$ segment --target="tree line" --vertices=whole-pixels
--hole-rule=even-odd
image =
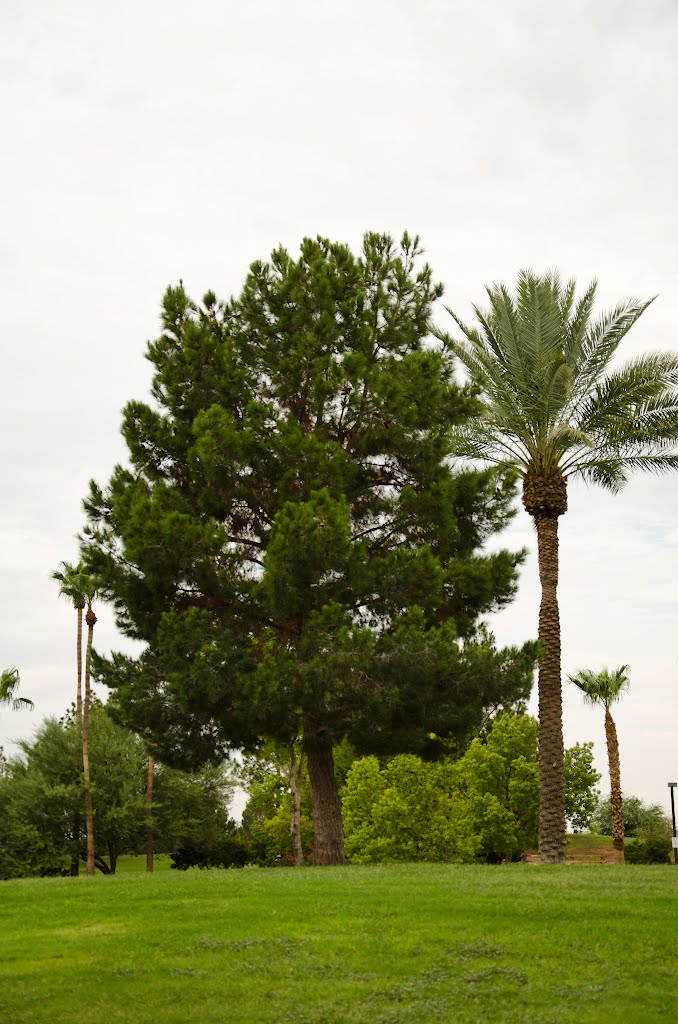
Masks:
[[[567,481],[577,475],[617,491],[633,470],[662,471],[678,467],[678,356],[658,352],[612,367],[617,347],[649,303],[626,302],[594,318],[595,282],[577,297],[575,282],[524,270],[513,293],[503,284],[487,289],[488,307],[475,306],[473,327],[454,314],[455,335],[433,325],[434,304],[442,294],[416,238],[366,234],[360,255],[324,238],[304,240],[296,260],[282,247],[251,266],[240,295],[222,302],[210,291],[196,304],[181,285],[167,289],[161,308],[162,333],[146,350],[154,369],[150,402],[128,402],[121,426],[130,459],[103,485],[91,482],[81,543],[82,567],[115,610],[118,628],[145,645],[140,657],[92,655],[92,671],[110,690],[113,713],[141,737],[150,754],[168,765],[192,770],[222,761],[232,748],[254,755],[271,742],[301,752],[308,775],[316,864],[338,864],[345,860],[345,834],[333,752],[346,740],[358,756],[417,756],[425,763],[465,751],[488,717],[527,698],[538,665],[539,703],[539,849],[546,863],[564,860],[566,809],[558,600],[558,519],[567,509]],[[483,628],[483,617],[513,599],[524,552],[487,549],[487,542],[511,520],[518,484],[537,531],[541,589],[538,640],[499,650]]]
[[[75,705],[61,720],[47,718],[32,739],[19,742],[19,755],[5,759],[0,749],[0,878],[78,874],[80,864],[87,864],[91,856],[94,868],[104,874],[115,874],[119,856],[146,852],[150,833],[155,853],[175,854],[181,864],[186,857],[186,850],[221,844],[236,830],[227,810],[234,786],[221,765],[190,774],[155,764],[152,806],[147,801],[148,752],[138,736],[113,721],[105,707],[95,700],[90,707],[89,752],[90,758],[89,794],[94,824],[89,844],[84,813],[85,795],[82,755],[82,731]]]

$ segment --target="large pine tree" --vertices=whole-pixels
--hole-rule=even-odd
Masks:
[[[123,430],[131,460],[130,468],[117,467],[106,488],[91,484],[82,554],[116,609],[120,628],[148,645],[138,660],[118,655],[97,662],[100,677],[115,690],[114,701],[127,722],[145,734],[163,760],[187,765],[223,755],[230,746],[253,750],[266,737],[288,742],[301,735],[311,781],[317,863],[341,863],[344,858],[340,807],[333,769],[332,746],[347,734],[360,751],[428,750],[437,736],[464,736],[490,706],[522,696],[530,689],[534,647],[497,652],[477,628],[480,615],[504,605],[514,594],[520,553],[480,553],[484,540],[508,521],[514,481],[496,471],[457,473],[445,461],[450,430],[474,410],[474,398],[455,385],[450,360],[427,333],[432,304],[442,290],[420,258],[419,240],[368,234],[358,258],[346,246],[307,238],[296,261],[282,247],[251,267],[240,297],[221,304],[211,292],[197,306],[181,287],[167,289],[162,310],[163,334],[147,348],[155,369],[152,405],[132,401],[125,410]]]

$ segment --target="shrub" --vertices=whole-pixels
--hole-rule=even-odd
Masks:
[[[643,839],[639,839],[625,848],[625,861],[630,864],[664,864],[669,862],[672,848],[670,839],[660,835],[650,835]]]

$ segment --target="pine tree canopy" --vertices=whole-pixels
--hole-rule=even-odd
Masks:
[[[81,552],[104,597],[114,604],[120,629],[146,644],[142,655],[95,659],[98,676],[114,690],[113,702],[126,723],[145,734],[165,761],[188,766],[222,755],[230,746],[253,750],[266,737],[286,742],[301,735],[307,748],[324,747],[348,735],[359,751],[428,750],[435,736],[460,736],[477,726],[486,708],[524,697],[531,688],[534,646],[497,651],[478,625],[482,616],[512,600],[522,553],[483,552],[483,544],[510,519],[516,479],[502,470],[459,471],[446,460],[451,430],[476,411],[476,399],[454,382],[452,358],[428,333],[432,304],[441,294],[415,238],[367,234],[360,255],[322,238],[304,240],[297,260],[281,247],[251,267],[240,296],[220,303],[211,292],[197,305],[180,286],[167,289],[162,306],[162,334],[147,347],[154,370],[151,403],[131,401],[124,411],[123,434],[129,450],[129,467],[117,467],[105,488],[91,483]]]

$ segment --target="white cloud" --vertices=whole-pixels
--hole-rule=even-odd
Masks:
[[[0,269],[3,310],[2,501],[0,506],[2,663],[21,665],[24,692],[37,698],[39,713],[61,710],[69,698],[69,609],[58,601],[48,575],[59,560],[76,558],[75,534],[83,524],[80,504],[90,476],[104,481],[124,452],[118,433],[122,404],[147,392],[150,370],[143,357],[144,342],[157,331],[157,309],[164,287],[182,277],[192,293],[238,291],[250,260],[265,257],[279,241],[294,248],[303,234],[325,233],[357,245],[365,229],[419,231],[450,305],[466,316],[487,282],[512,279],[521,265],[556,266],[584,282],[598,275],[603,307],[627,295],[661,294],[623,346],[625,358],[647,348],[676,347],[678,279],[677,145],[669,126],[676,122],[678,14],[671,0],[575,2],[556,9],[533,0],[442,3],[435,0],[320,5],[301,0],[224,5],[204,0],[187,8],[176,0],[110,6],[35,0],[5,11],[0,49],[3,155],[0,176],[5,203]],[[670,713],[675,693],[678,480],[636,481],[618,498],[577,488],[562,524],[562,605],[565,667],[629,661],[634,687],[619,713],[625,786],[659,800],[677,743]],[[534,555],[524,568],[519,598],[494,622],[498,636],[511,643],[535,634],[538,599]],[[594,734],[591,715],[566,693],[567,742]],[[516,521],[506,542],[535,547],[527,517]],[[0,735],[16,735],[26,719],[1,713]],[[101,647],[117,643],[112,626],[101,626]]]

